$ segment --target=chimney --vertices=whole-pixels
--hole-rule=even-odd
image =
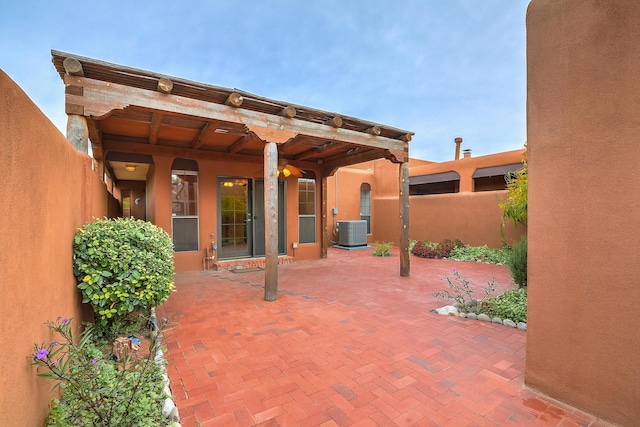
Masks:
[[[465,149],[464,151],[463,149],[464,158],[470,158],[471,156],[471,149]]]
[[[455,160],[459,160],[460,156],[460,149],[463,138],[459,137],[453,138],[456,145],[455,156]]]

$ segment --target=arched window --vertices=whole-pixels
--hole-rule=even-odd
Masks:
[[[369,183],[363,183],[360,188],[360,219],[367,221],[367,234],[371,234],[371,197],[370,199],[371,187]]]
[[[196,161],[184,159],[175,159],[172,165],[171,180],[172,224],[172,237],[175,251],[197,251],[199,247],[199,234],[198,227],[199,223],[198,210],[198,166]]]

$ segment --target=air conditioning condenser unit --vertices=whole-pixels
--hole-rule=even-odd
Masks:
[[[342,221],[338,221],[339,241],[340,246],[350,247],[365,246],[367,245],[367,221],[363,220],[344,220]]]

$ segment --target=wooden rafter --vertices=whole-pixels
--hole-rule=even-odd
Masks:
[[[212,121],[206,123],[202,128],[198,134],[191,143],[191,148],[195,150],[199,149],[201,146],[205,137],[212,133],[217,129],[219,125],[219,121]]]
[[[253,133],[249,133],[239,139],[232,144],[228,149],[228,153],[234,154],[237,153],[250,143],[251,143],[254,138],[255,138]]]
[[[164,116],[161,112],[153,112],[150,125],[149,136],[149,143],[153,145],[157,144],[159,130],[163,120]]]

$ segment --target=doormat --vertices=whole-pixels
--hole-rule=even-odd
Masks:
[[[243,273],[255,272],[264,270],[264,268],[260,267],[252,267],[248,268],[238,268],[230,270],[229,271],[236,274]]]

